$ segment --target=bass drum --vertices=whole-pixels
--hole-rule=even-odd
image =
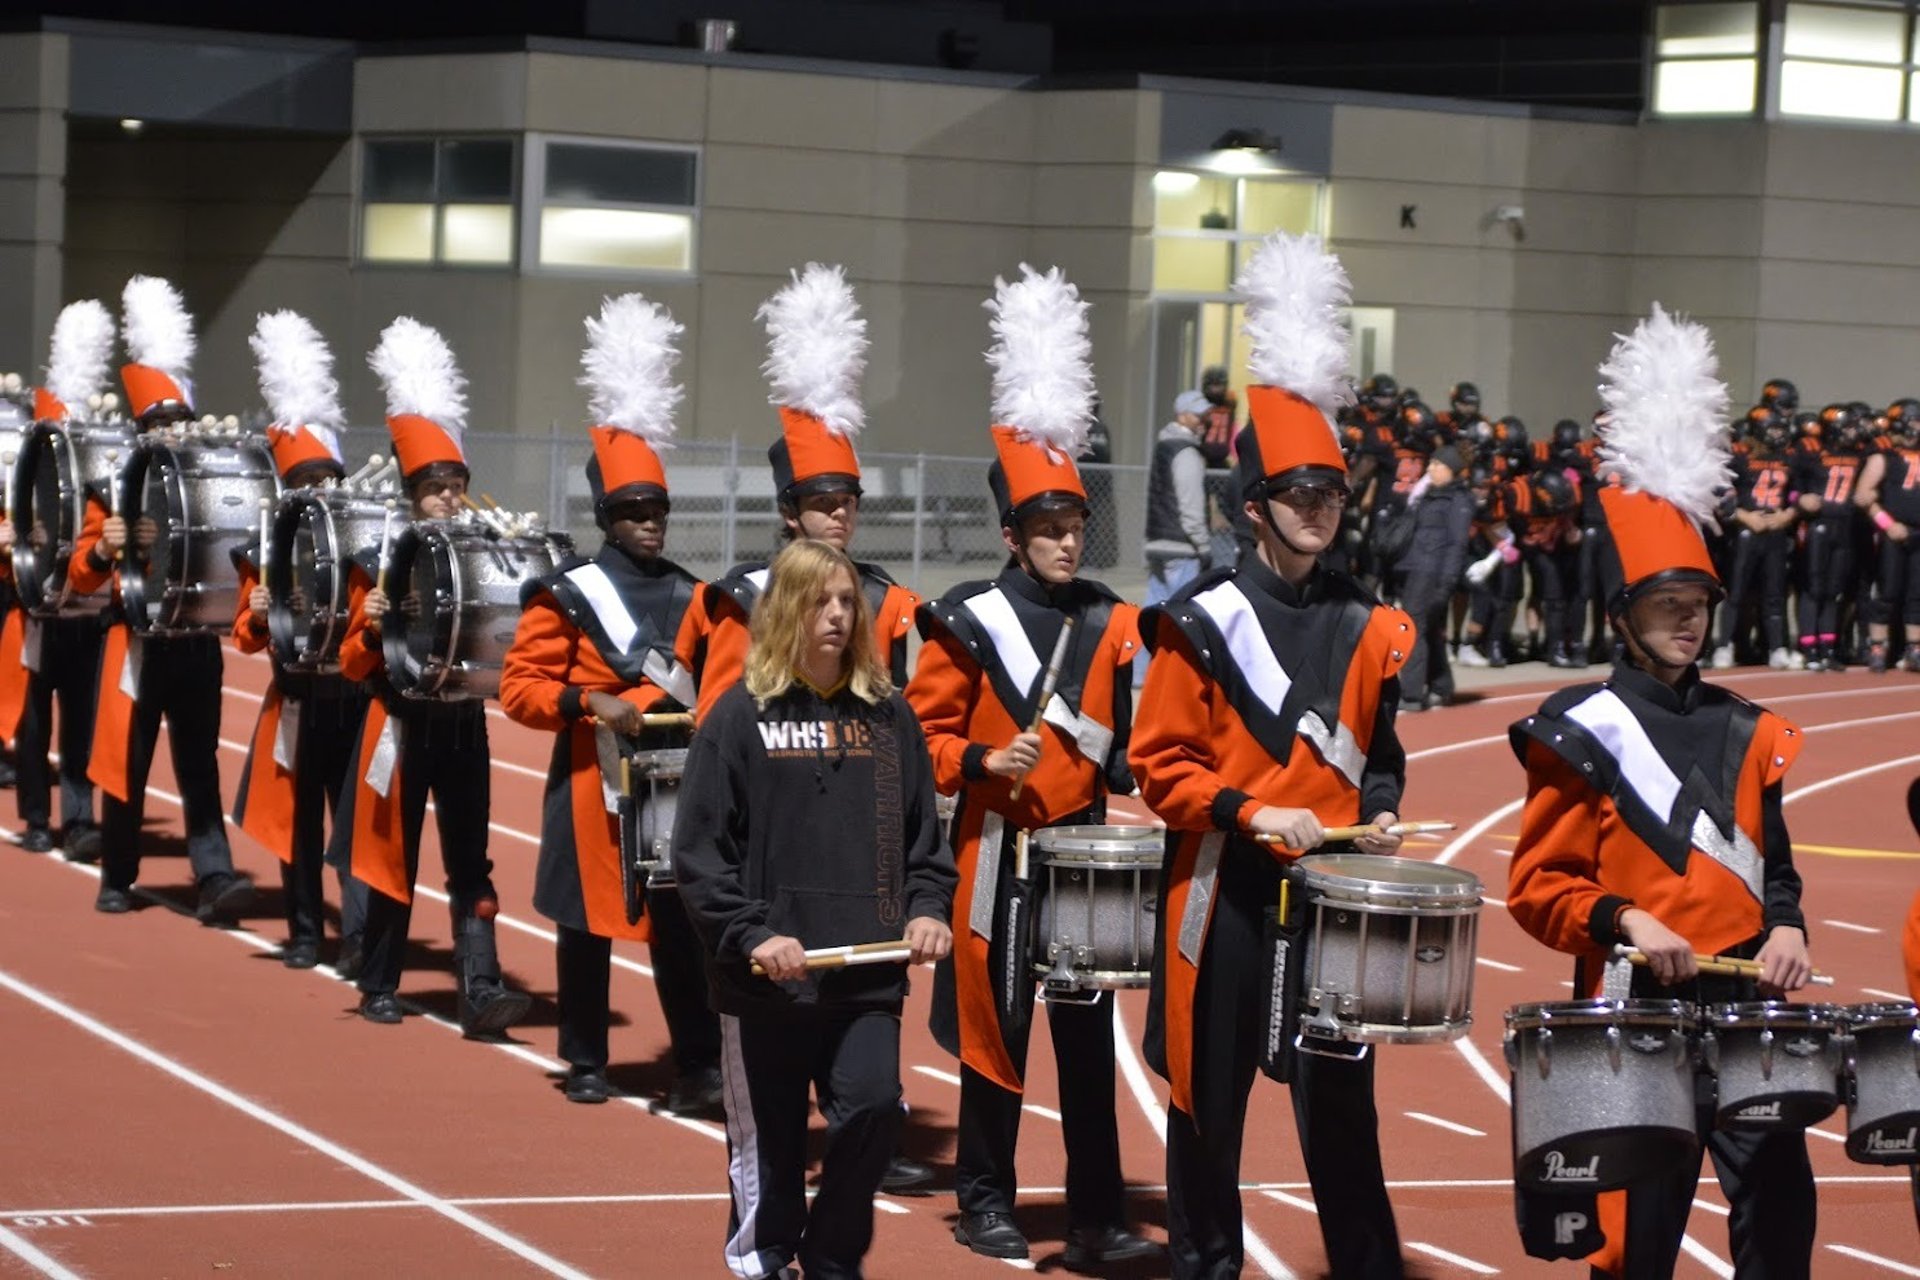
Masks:
[[[269,633],[276,660],[285,668],[316,673],[336,673],[339,668],[339,648],[348,628],[350,564],[363,553],[379,551],[388,520],[404,520],[388,500],[336,490],[298,489],[283,494],[274,517],[265,580],[270,596]]]
[[[414,698],[452,700],[497,697],[504,657],[513,640],[521,611],[521,590],[526,582],[551,574],[573,545],[564,533],[542,532],[507,537],[473,519],[415,521],[395,538],[386,587],[394,603],[382,633],[387,680],[403,695]]]
[[[88,491],[111,494],[120,462],[131,453],[135,433],[131,423],[63,424],[41,421],[26,432],[18,455],[12,481],[11,516],[17,535],[14,562],[15,578],[24,606],[37,617],[97,615],[111,603],[111,593],[105,589],[87,596],[73,591],[67,582],[75,542],[85,523]]]
[[[131,528],[143,516],[153,519],[159,534],[144,554],[134,553],[121,577],[122,598],[129,623],[136,632],[169,636],[231,629],[238,605],[238,582],[232,556],[256,540],[262,523],[262,503],[271,504],[280,494],[280,481],[270,448],[263,438],[216,431],[151,433],[139,439],[121,476],[119,510]]]

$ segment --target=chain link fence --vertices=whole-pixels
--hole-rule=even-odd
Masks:
[[[878,563],[898,580],[931,598],[962,581],[994,576],[1006,556],[987,483],[990,458],[861,451],[864,490],[854,548],[858,559]],[[679,442],[663,454],[674,499],[666,553],[701,578],[714,578],[736,564],[768,558],[779,546],[780,521],[763,439]],[[469,431],[464,438],[477,492],[512,510],[543,513],[554,527],[569,531],[586,554],[599,544],[584,468],[590,451],[584,433],[548,437]],[[1146,467],[1081,465],[1092,510],[1083,572],[1136,602],[1144,597],[1145,571],[1141,550],[1146,507]],[[386,432],[376,427],[358,427],[347,430],[342,443],[351,467],[373,452],[390,451]]]

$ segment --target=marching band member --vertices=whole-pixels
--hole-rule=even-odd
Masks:
[[[1237,1276],[1243,1256],[1239,1167],[1248,1100],[1268,1013],[1262,998],[1264,930],[1289,862],[1323,842],[1323,825],[1395,822],[1403,785],[1405,758],[1397,737],[1398,677],[1414,639],[1411,620],[1318,559],[1335,538],[1352,491],[1330,414],[1347,399],[1346,273],[1316,238],[1275,235],[1241,273],[1256,384],[1247,393],[1253,428],[1244,499],[1259,541],[1237,566],[1205,576],[1141,618],[1142,637],[1153,653],[1128,756],[1145,800],[1170,828],[1146,1038],[1148,1060],[1172,1085],[1168,1125],[1168,1226],[1175,1277]],[[1289,1088],[1331,1271],[1339,1277],[1400,1275],[1400,1248],[1380,1158],[1371,1055],[1357,1061],[1301,1053]],[[1364,853],[1391,854],[1400,840],[1383,832],[1355,841]]]
[[[1084,442],[1093,392],[1084,303],[1056,268],[1043,276],[1024,266],[1022,280],[998,283],[992,308],[996,461],[987,475],[1010,559],[994,581],[964,583],[921,611],[924,643],[907,697],[926,732],[938,789],[963,796],[954,822],[965,919],[955,921],[960,941],[935,986],[937,1036],[962,1062],[956,1179],[960,1213],[955,1239],[987,1257],[1027,1258],[1029,1244],[1013,1217],[1017,1186],[1015,1161],[1035,979],[1007,904],[1015,876],[1014,838],[1023,829],[1104,821],[1105,793],[1134,791],[1125,761],[1138,611],[1099,583],[1078,578],[1090,510],[1074,460]],[[1104,997],[1094,1004],[1047,1004],[1060,1085],[1060,1107],[1068,1161],[1066,1265],[1077,1268],[1158,1253],[1157,1246],[1126,1229],[1116,1110],[1113,1009]],[[1031,732],[1047,660],[1069,619],[1076,626],[1040,731]],[[1010,969],[1017,977],[1009,988],[996,976]]]
[[[858,383],[865,364],[866,326],[842,268],[810,263],[756,313],[769,330],[770,354],[765,370],[773,386],[783,434],[767,450],[786,539],[814,538],[846,552],[856,532],[862,491],[860,466],[852,443],[865,421]],[[702,597],[713,628],[698,699],[700,719],[741,675],[748,645],[748,620],[768,577],[766,564],[745,564],[709,584]],[[856,562],[871,608],[879,649],[896,688],[906,684],[906,645],[919,597],[897,584],[878,565]]]
[[[342,675],[374,684],[350,777],[354,779],[348,811],[336,820],[329,856],[369,887],[359,1013],[370,1022],[392,1024],[403,1018],[396,994],[403,967],[426,803],[433,796],[453,926],[459,1023],[468,1037],[497,1033],[524,1018],[531,1000],[502,981],[493,924],[498,907],[489,855],[490,755],[484,702],[474,699],[447,701],[401,697],[386,679],[382,627],[393,605],[387,589],[362,562],[351,579],[352,618],[340,651]],[[389,324],[368,361],[385,386],[388,427],[414,519],[448,520],[460,512],[471,475],[461,443],[466,407],[463,377],[441,335],[407,316]],[[401,609],[419,608],[405,584],[399,585]]]
[[[1601,426],[1601,468],[1616,480],[1600,492],[1624,584],[1607,603],[1625,652],[1603,684],[1569,687],[1512,728],[1513,747],[1528,771],[1528,796],[1509,878],[1508,907],[1523,930],[1573,957],[1575,990],[1583,996],[1711,1001],[1756,999],[1753,981],[1698,976],[1695,953],[1737,955],[1759,961],[1761,994],[1798,990],[1811,976],[1797,874],[1781,809],[1782,779],[1800,750],[1800,733],[1783,719],[1701,679],[1697,665],[1722,588],[1700,532],[1732,479],[1725,419],[1727,397],[1705,329],[1655,309],[1618,345],[1600,371],[1610,416]],[[1808,1275],[1813,1241],[1815,1189],[1803,1130],[1737,1131],[1714,1129],[1710,1088],[1699,1114],[1699,1132],[1728,1196],[1734,1268],[1741,1275]],[[1637,1278],[1672,1275],[1700,1173],[1697,1165],[1601,1197],[1596,1224],[1606,1241],[1589,1259],[1597,1273]],[[1642,970],[1610,958],[1615,944],[1630,944],[1648,958]]]
[[[865,422],[858,384],[865,365],[866,326],[843,268],[810,263],[757,311],[769,334],[769,358],[763,369],[772,385],[783,434],[767,450],[786,540],[816,539],[846,553],[857,529],[862,477],[853,442]],[[700,721],[742,674],[749,645],[749,621],[769,575],[766,564],[745,564],[706,585],[699,600],[709,634],[699,688],[697,714]],[[878,566],[855,561],[875,631],[875,646],[895,688],[905,686],[908,631],[921,601]],[[884,1189],[893,1193],[914,1192],[933,1180],[933,1169],[897,1153],[884,1178]]]
[[[99,674],[96,726],[88,776],[103,790],[102,875],[95,908],[108,914],[130,911],[141,858],[139,841],[150,766],[162,716],[168,721],[173,767],[183,804],[188,854],[198,888],[197,916],[204,924],[229,919],[252,899],[252,881],[234,871],[226,832],[217,761],[223,663],[219,637],[211,632],[172,636],[136,636],[120,607],[121,556],[144,557],[159,532],[150,517],[141,516],[134,529],[95,491],[89,490],[84,528],[76,539],[68,579],[72,589],[87,594],[111,585],[114,597]],[[142,432],[193,417],[187,371],[196,346],[191,323],[179,293],[165,280],[136,275],[123,289],[123,334],[131,362],[121,370],[130,413]]]
[[[364,686],[339,675],[287,670],[272,654],[273,678],[261,706],[233,809],[234,822],[279,858],[288,937],[281,953],[282,964],[295,970],[315,967],[324,933],[323,872],[327,817],[338,816],[368,699]],[[347,475],[336,437],[343,421],[332,354],[309,320],[293,311],[261,314],[249,342],[256,355],[261,391],[274,420],[266,432],[283,486],[290,489],[328,487]],[[239,603],[231,635],[243,654],[269,650],[269,595],[258,541],[233,553],[240,582]],[[366,887],[341,871],[341,943],[335,969],[350,978],[359,969],[366,902]]]
[[[679,800],[673,857],[689,915],[707,951],[710,992],[722,1026],[732,1208],[724,1261],[737,1277],[788,1276],[796,1259],[812,1280],[857,1278],[872,1235],[875,1200],[900,1120],[899,1037],[907,977],[899,962],[809,971],[803,948],[898,941],[897,957],[921,964],[947,955],[955,866],[938,828],[931,766],[917,716],[888,682],[855,566],[831,545],[800,538],[779,553],[752,624],[745,678],[716,702],[693,740]],[[818,1192],[808,1205],[806,1179],[810,1084],[828,1121]]]
[[[100,858],[101,834],[94,820],[94,787],[87,775],[92,746],[102,627],[98,616],[29,618],[18,605],[7,612],[7,632],[18,629],[18,649],[10,636],[0,637],[0,662],[9,678],[20,672],[27,677],[19,709],[0,716],[0,736],[15,737],[3,720],[16,717],[17,804],[25,829],[21,844],[28,852],[48,852],[54,847],[52,828],[52,773],[50,762],[53,700],[58,694],[61,724],[58,775],[61,803],[61,844],[69,860],[92,863]],[[46,384],[34,391],[34,420],[69,423],[75,406],[82,411],[106,383],[115,334],[112,316],[101,302],[91,299],[68,304],[55,322]],[[42,527],[24,535],[44,546],[49,533]]]
[[[586,321],[591,343],[583,358],[595,417],[588,479],[605,542],[594,559],[572,558],[550,576],[526,586],[524,611],[501,678],[501,705],[511,719],[557,736],[545,794],[534,906],[557,926],[559,1054],[570,1066],[562,1091],[575,1103],[606,1101],[612,939],[649,941],[654,984],[666,1019],[676,1072],[666,1109],[681,1114],[720,1107],[719,1029],[706,998],[703,959],[676,889],[648,889],[629,904],[615,815],[609,809],[593,723],[661,748],[685,742],[683,736],[644,729],[641,714],[691,710],[704,635],[700,610],[690,608],[701,583],[663,555],[670,505],[667,477],[657,450],[670,439],[682,390],[671,378],[681,326],[664,309],[632,293],[606,302],[599,316]]]

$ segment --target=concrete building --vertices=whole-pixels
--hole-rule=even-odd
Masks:
[[[132,272],[164,273],[181,285],[203,328],[197,380],[203,408],[244,411],[257,401],[244,339],[258,311],[287,305],[308,313],[336,345],[354,419],[378,422],[378,390],[359,359],[391,316],[409,312],[445,331],[472,381],[475,429],[543,435],[579,427],[581,321],[605,294],[639,288],[687,323],[688,437],[771,436],[754,307],[807,259],[847,263],[872,324],[868,449],[984,453],[986,298],[994,276],[1025,262],[1062,265],[1093,303],[1095,358],[1118,463],[1141,463],[1168,401],[1208,363],[1241,364],[1228,283],[1236,255],[1272,228],[1324,231],[1353,274],[1358,368],[1389,370],[1436,401],[1461,376],[1478,381],[1489,409],[1544,423],[1590,411],[1593,368],[1614,334],[1656,299],[1711,324],[1737,397],[1776,373],[1798,379],[1806,401],[1912,393],[1909,353],[1920,346],[1920,134],[1906,123],[1913,13],[1894,5],[1908,42],[1892,55],[1896,121],[1875,126],[1792,116],[1793,12],[1816,5],[1700,5],[1655,32],[1654,57],[1698,52],[1704,11],[1745,11],[1752,49],[1709,61],[1748,63],[1747,100],[1669,101],[1639,115],[1142,77],[1093,83],[525,37],[483,48],[359,50],[344,42],[70,22],[0,37],[0,272],[12,304],[0,312],[0,366],[37,370],[57,307],[76,296],[114,297]]]

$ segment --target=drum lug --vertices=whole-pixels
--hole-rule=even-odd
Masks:
[[[1520,1057],[1517,1039],[1511,1031],[1503,1039],[1503,1055],[1509,1067],[1510,1072],[1518,1071]]]
[[[1771,1081],[1775,1038],[1771,1025],[1762,1028],[1760,1036],[1760,1063],[1763,1079]]]
[[[1717,1074],[1719,1066],[1718,1038],[1709,1030],[1702,1034],[1700,1045],[1700,1059],[1708,1070]],[[1768,1060],[1767,1072],[1770,1076],[1770,1056]]]
[[[1042,980],[1043,996],[1047,999],[1058,1002],[1070,1002],[1079,1000],[1081,993],[1080,983],[1073,966],[1076,948],[1055,944],[1049,948],[1052,967]]]
[[[1609,1063],[1612,1071],[1617,1075],[1622,1070],[1622,1035],[1618,1024],[1610,1024],[1606,1029],[1605,1036]]]
[[[1536,1055],[1536,1064],[1539,1077],[1543,1080],[1548,1078],[1551,1068],[1551,1053],[1553,1034],[1550,1028],[1542,1026],[1538,1038],[1538,1047]]]

